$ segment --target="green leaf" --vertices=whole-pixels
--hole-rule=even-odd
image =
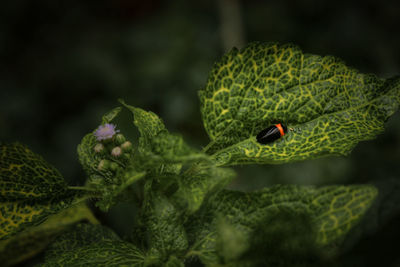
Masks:
[[[203,121],[211,142],[208,148],[209,153],[213,153],[219,165],[229,165],[259,163],[282,163],[314,158],[330,155],[347,155],[358,142],[375,138],[384,128],[384,122],[397,110],[400,99],[400,77],[384,80],[370,74],[362,74],[346,65],[340,60],[330,56],[323,57],[309,54],[303,54],[299,48],[293,45],[265,44],[253,43],[240,50],[234,49],[228,53],[216,64],[211,72],[205,89],[199,92]],[[257,143],[255,136],[263,129],[277,122],[282,122],[292,129],[280,139],[265,145]]]
[[[97,143],[96,137],[92,133],[88,133],[90,134],[85,135],[80,143],[77,148],[78,157],[81,164],[85,172],[88,177],[96,176],[112,176],[112,171],[105,171],[101,172],[98,170],[98,166],[102,158],[102,155],[98,153],[95,153],[94,148]]]
[[[130,243],[120,240],[118,236],[110,230],[100,225],[96,225],[80,224],[74,229],[58,237],[56,241],[51,245],[46,253],[45,262],[42,266],[145,266],[146,256],[142,251]]]
[[[376,188],[369,186],[330,186],[317,189],[310,187],[303,187],[291,185],[285,186],[276,186],[256,192],[248,193],[224,190],[219,193],[214,200],[203,206],[199,213],[189,219],[186,228],[189,235],[189,241],[192,245],[189,254],[199,256],[204,263],[214,263],[218,261],[217,251],[218,227],[218,218],[224,218],[229,224],[249,238],[255,234],[260,225],[268,223],[274,217],[282,213],[309,217],[312,224],[313,240],[318,247],[330,247],[335,244],[340,243],[346,234],[359,220],[369,207],[377,194]],[[253,241],[249,239],[250,245]]]
[[[148,144],[161,132],[167,131],[163,122],[156,114],[150,111],[145,111],[139,108],[134,107],[125,103],[124,100],[120,99],[120,103],[122,104],[133,113],[134,117],[134,124],[137,126],[141,136],[140,145],[142,150]]]
[[[171,256],[168,261],[165,265],[165,267],[185,267],[184,263],[180,260],[174,256]]]
[[[20,200],[5,202],[0,202],[0,240],[8,238],[29,227],[37,225],[41,223],[49,216],[59,212],[69,207],[73,202],[73,200],[76,196],[76,192],[70,192],[69,195],[62,195],[53,198],[41,200]]]
[[[127,104],[122,100],[119,101],[133,113],[134,119],[133,123],[137,126],[140,134],[138,151],[145,157],[144,160],[148,162],[148,165],[155,161],[158,164],[162,164],[164,172],[171,170],[173,174],[180,170],[180,165],[166,165],[162,163],[177,163],[177,164],[194,161],[201,159],[207,159],[206,155],[197,152],[191,148],[183,141],[182,137],[175,135],[169,133],[161,119],[157,115],[152,112],[145,111],[139,108],[134,107]]]
[[[232,181],[236,174],[232,169],[226,168],[219,168],[214,166],[204,165],[195,165],[181,176],[178,180],[178,184],[179,188],[172,197],[175,203],[183,209],[186,209],[189,214],[191,214],[197,211],[205,200],[211,196],[212,196],[221,190]]]
[[[144,214],[144,224],[147,229],[148,242],[151,250],[157,251],[161,254],[163,259],[168,259],[169,255],[180,255],[184,253],[188,247],[188,243],[186,233],[184,228],[181,214],[168,199],[159,193],[150,191],[150,187],[146,186],[147,195],[145,201],[145,205],[143,206]]]
[[[117,147],[121,148],[125,141],[120,141],[114,138],[104,141],[98,141],[93,133],[88,133],[82,140],[77,149],[80,162],[82,166],[89,178],[86,185],[89,189],[96,192],[96,196],[98,200],[96,204],[101,210],[106,211],[113,205],[120,201],[127,199],[129,194],[128,190],[130,186],[145,176],[146,172],[140,170],[141,168],[140,164],[135,164],[131,158],[135,158],[135,152],[132,147],[128,150],[122,148],[122,153],[117,157],[112,155],[113,149]],[[102,119],[102,124],[109,123],[118,116],[123,107],[117,107],[104,115]],[[101,146],[103,150],[95,152],[95,146]]]
[[[103,211],[108,211],[110,207],[118,203],[131,197],[132,192],[126,190],[133,184],[145,177],[146,173],[144,172],[136,172],[133,168],[128,168],[122,171],[123,173],[116,174],[121,178],[118,184],[107,186],[102,186],[98,188],[101,195],[101,199],[96,202],[96,206],[97,206]]]
[[[78,145],[77,150],[79,160],[84,170],[88,177],[101,176],[112,177],[113,173],[109,170],[99,171],[98,166],[101,160],[104,159],[104,154],[100,153],[96,153],[94,150],[95,145],[99,143],[96,139],[93,132],[84,136],[80,144]],[[122,108],[121,107],[117,107],[103,115],[102,120],[102,124],[109,123],[118,116]]]
[[[0,149],[1,154],[0,167],[0,240],[8,238],[29,227],[37,225],[44,221],[49,215],[54,214],[70,206],[73,200],[79,193],[68,189],[67,185],[59,172],[41,157],[19,143],[12,144],[1,144]]]
[[[22,144],[16,143],[11,144],[0,144],[0,202],[18,200],[35,199],[48,198],[65,192],[67,185],[62,176],[53,166],[48,163],[40,156],[34,153]]]
[[[311,218],[307,212],[287,212],[282,210],[273,215],[266,218],[258,225],[257,225],[249,236],[224,220],[219,220],[217,224],[217,251],[220,261],[228,266],[302,266],[306,267],[321,266],[312,264],[316,262],[322,263],[317,252],[322,253],[316,249],[314,240],[315,234],[312,228]]]
[[[118,116],[122,109],[122,107],[117,107],[107,113],[102,117],[102,124],[110,123],[112,120]]]
[[[36,255],[46,248],[54,239],[59,234],[72,225],[83,220],[87,220],[93,223],[98,223],[88,207],[83,203],[75,205],[57,214],[48,217],[47,220],[38,226],[29,228],[22,232],[6,240],[0,241],[0,261],[4,267],[14,265]]]

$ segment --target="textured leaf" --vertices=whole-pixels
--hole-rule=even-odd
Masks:
[[[159,193],[153,192],[148,192],[144,208],[145,212],[144,217],[144,224],[147,229],[148,242],[150,245],[151,250],[159,251],[166,260],[171,255],[178,255],[183,253],[188,247],[188,243],[180,212],[176,209],[172,203],[166,198]]]
[[[229,266],[301,266],[307,267],[316,266],[324,266],[321,262],[319,254],[321,252],[316,249],[314,238],[315,236],[309,214],[300,212],[295,213],[291,212],[280,211],[274,215],[264,219],[259,225],[255,227],[251,234],[247,235],[243,232],[223,220],[217,223],[217,252],[221,262]]]
[[[145,176],[146,172],[137,169],[141,169],[140,164],[135,164],[132,160],[135,156],[133,146],[128,150],[121,149],[121,154],[117,157],[112,155],[113,148],[120,148],[126,141],[118,141],[117,138],[112,138],[104,142],[98,141],[93,133],[88,133],[82,140],[77,149],[80,162],[88,177],[87,186],[92,190],[96,192],[98,201],[95,203],[101,210],[106,211],[113,205],[122,200],[126,199],[128,194],[127,189],[133,184]],[[104,115],[102,119],[102,124],[109,123],[118,116],[123,107],[117,107]],[[96,144],[102,147],[101,151],[95,151]],[[102,168],[99,167],[101,163],[104,163]],[[109,165],[105,164],[106,161]]]
[[[257,192],[247,193],[223,190],[219,193],[215,199],[201,209],[201,213],[188,220],[187,231],[190,235],[188,240],[192,243],[191,254],[199,256],[205,263],[218,261],[216,250],[218,217],[222,217],[239,231],[250,237],[258,227],[278,214],[282,212],[293,215],[309,216],[314,234],[314,241],[317,246],[330,246],[341,241],[345,235],[357,222],[369,207],[378,192],[371,186],[331,186],[318,189],[310,187],[288,186],[275,186]]]
[[[48,163],[40,156],[34,153],[22,144],[16,143],[11,144],[4,144],[0,145],[0,202],[8,201],[47,198],[65,192],[67,186],[61,174],[52,166]]]
[[[200,159],[207,159],[206,155],[196,152],[186,144],[180,136],[170,134],[159,117],[155,114],[126,104],[123,100],[119,101],[134,114],[134,123],[138,128],[140,133],[139,144],[139,152],[146,157],[146,161],[154,161],[160,163],[166,162],[169,163],[180,163],[194,161]],[[173,173],[180,169],[180,165],[164,165],[164,171],[171,169]]]
[[[265,44],[253,43],[240,50],[234,49],[217,62],[211,72],[205,89],[199,92],[203,121],[211,142],[208,148],[221,165],[229,165],[255,163],[283,163],[331,155],[347,155],[358,142],[371,139],[383,131],[384,122],[397,110],[400,98],[400,77],[385,80],[369,74],[362,74],[348,67],[340,60],[330,56],[322,57],[303,53],[299,48],[293,45]],[[276,122],[282,122],[292,129],[279,140],[265,145],[257,143],[255,136],[263,129]]]
[[[185,267],[184,263],[180,260],[174,256],[171,256],[168,261],[165,265],[165,267]]]
[[[93,133],[88,133],[90,134],[85,135],[80,143],[77,148],[78,157],[81,164],[87,176],[90,177],[97,175],[100,176],[109,175],[107,176],[112,176],[112,172],[108,171],[102,173],[98,170],[98,166],[103,156],[94,152],[94,146],[98,143]]]
[[[102,117],[102,124],[110,123],[114,118],[116,118],[121,111],[122,109],[122,107],[117,107],[107,113]]]
[[[215,194],[226,186],[235,177],[235,173],[232,169],[224,168],[220,168],[212,166],[195,165],[193,168],[183,174],[178,181],[179,190],[173,195],[173,200],[181,207],[187,210],[189,214],[196,212],[200,207],[206,198]]]
[[[0,240],[8,238],[28,227],[37,225],[41,223],[49,216],[59,212],[71,205],[76,195],[76,192],[69,192],[69,195],[61,195],[50,199],[38,200],[24,200],[26,201],[19,200],[7,202],[0,202]]]
[[[51,243],[57,235],[69,227],[69,226],[82,220],[87,220],[93,223],[98,223],[96,219],[86,205],[83,202],[82,204],[76,205],[57,214],[51,216],[43,223],[36,227],[31,227],[9,239],[0,241],[0,261],[3,266],[10,266],[23,261],[39,253],[47,247],[49,243]]]
[[[98,143],[93,133],[88,133],[90,134],[85,135],[80,143],[77,148],[78,157],[81,164],[84,170],[88,177],[97,176],[101,176],[112,177],[113,173],[107,170],[100,172],[98,169],[99,162],[103,159],[105,155],[100,153],[96,153],[94,150],[95,145]],[[120,112],[122,108],[121,107],[117,107],[103,115],[102,120],[102,124],[109,123],[114,119],[115,119]]]
[[[0,166],[0,240],[8,238],[28,227],[36,225],[40,223],[50,215],[58,212],[68,207],[72,202],[73,198],[77,196],[77,192],[71,192],[67,189],[67,185],[59,172],[41,157],[19,143],[12,144],[4,144],[0,146],[0,151],[1,155]]]
[[[120,240],[118,236],[108,229],[99,225],[94,225],[80,224],[73,230],[62,235],[51,245],[46,253],[45,262],[42,266],[144,266],[145,256],[143,252],[133,245],[127,242]]]
[[[152,139],[156,137],[160,132],[166,131],[163,121],[154,113],[150,111],[145,111],[139,108],[134,107],[127,104],[121,99],[119,101],[134,114],[134,124],[137,126],[141,136],[141,140],[142,146],[146,146],[146,144],[150,143]]]

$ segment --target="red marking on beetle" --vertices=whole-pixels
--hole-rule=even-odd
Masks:
[[[280,123],[275,125],[278,129],[280,132],[281,137],[285,135],[285,134],[284,130],[281,124]]]

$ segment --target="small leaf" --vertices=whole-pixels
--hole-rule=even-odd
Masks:
[[[117,107],[107,113],[102,117],[102,124],[110,123],[114,118],[116,118],[121,111],[122,109],[122,107]]]
[[[179,255],[184,253],[188,246],[188,243],[185,230],[184,228],[181,214],[167,198],[156,192],[152,192],[148,190],[143,209],[145,213],[144,216],[144,224],[147,229],[147,233],[151,250],[159,251],[164,258],[166,258],[170,255]]]
[[[276,186],[256,192],[247,193],[224,190],[219,193],[215,199],[203,207],[196,216],[188,219],[187,232],[190,233],[189,240],[193,244],[190,254],[198,255],[206,263],[219,261],[216,252],[218,218],[223,218],[230,224],[247,236],[251,236],[258,227],[272,218],[283,212],[287,214],[309,216],[312,226],[315,244],[320,247],[330,246],[341,241],[349,230],[354,226],[369,207],[377,194],[376,188],[369,186],[330,186],[318,189],[311,187],[288,186]]]
[[[57,214],[48,217],[46,221],[38,226],[29,228],[25,231],[18,234],[9,239],[0,241],[0,261],[4,267],[14,265],[36,255],[46,248],[54,239],[59,234],[73,224],[85,219],[93,223],[98,223],[88,207],[84,203],[77,205],[75,205]]]
[[[88,133],[90,134],[85,135],[80,143],[77,148],[78,157],[81,164],[84,170],[88,177],[97,176],[95,175],[105,176],[109,176],[109,177],[113,176],[112,172],[106,171],[100,172],[98,169],[99,162],[104,158],[104,155],[100,153],[95,153],[94,148],[98,142],[96,138],[93,133]],[[122,108],[121,107],[117,107],[103,115],[102,120],[102,124],[109,123],[118,116]]]
[[[86,185],[91,190],[96,192],[97,199],[96,206],[105,211],[118,202],[127,199],[128,191],[129,187],[145,176],[146,172],[140,170],[144,169],[137,162],[136,155],[131,143],[126,141],[125,137],[121,133],[106,140],[98,140],[93,133],[88,133],[82,140],[77,149],[80,162],[88,177]],[[109,123],[118,116],[123,107],[117,107],[104,115],[102,119],[102,124]],[[112,153],[116,148],[119,153],[116,155]],[[123,147],[124,144],[129,144],[129,149]],[[95,149],[99,146],[99,150]]]
[[[94,148],[97,143],[96,137],[92,133],[88,133],[90,134],[85,135],[80,143],[77,148],[78,157],[81,164],[87,176],[90,177],[97,175],[105,175],[103,170],[102,174],[98,169],[98,165],[102,158],[102,155],[98,153],[95,153]],[[112,172],[106,172],[107,175],[112,176]]]
[[[180,260],[176,257],[174,256],[170,256],[169,260],[168,261],[165,265],[165,267],[185,267],[185,264]]]
[[[40,156],[34,153],[22,144],[16,143],[11,144],[4,144],[0,145],[0,201],[6,201],[34,199],[48,198],[65,192],[67,185],[62,176],[53,166],[48,163]]]
[[[120,103],[122,104],[133,113],[134,117],[134,124],[138,127],[141,137],[140,144],[142,148],[151,142],[151,140],[157,136],[161,132],[167,131],[162,120],[154,113],[150,111],[145,111],[139,108],[134,107],[125,103],[121,98]]]
[[[160,170],[160,172],[176,174],[181,170],[182,164],[200,160],[206,160],[209,158],[204,154],[198,152],[191,148],[183,141],[182,137],[169,133],[161,119],[157,115],[152,112],[145,111],[139,108],[134,107],[127,104],[122,100],[119,101],[134,114],[134,123],[137,127],[140,133],[138,152],[141,154],[137,156],[141,158],[141,166],[146,170],[151,169],[156,170]]]
[[[204,200],[222,190],[226,185],[230,183],[235,176],[235,172],[231,169],[227,168],[220,168],[213,166],[194,165],[193,168],[183,174],[178,180],[179,188],[172,198],[178,205],[184,209],[186,209],[189,214],[196,212],[200,207],[204,201]]]
[[[201,103],[201,112],[206,130],[211,140],[208,152],[213,154],[219,165],[282,163],[308,159],[331,155],[347,155],[358,142],[373,139],[384,130],[384,122],[397,110],[400,99],[400,77],[385,80],[369,74],[362,74],[346,65],[340,60],[330,56],[322,57],[303,53],[299,48],[293,45],[265,44],[253,43],[240,50],[234,49],[217,62],[211,72],[205,89],[199,92]],[[265,145],[257,142],[255,137],[262,129],[281,121],[293,129],[280,139]]]
[[[120,240],[118,236],[110,230],[100,225],[94,225],[80,224],[73,230],[62,235],[51,245],[46,253],[45,262],[42,266],[144,266],[145,256],[143,252],[133,245],[127,242]]]

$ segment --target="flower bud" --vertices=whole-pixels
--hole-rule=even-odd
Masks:
[[[123,134],[118,134],[115,136],[115,140],[117,144],[121,144],[125,142],[126,140]]]
[[[101,160],[98,165],[97,169],[100,171],[103,171],[110,167],[110,162],[106,160]]]
[[[94,147],[94,151],[97,153],[99,153],[103,151],[104,149],[104,148],[103,144],[99,143],[97,143]]]
[[[119,157],[122,153],[122,152],[121,148],[117,146],[118,147],[114,147],[111,152],[111,155],[115,157]]]
[[[126,152],[128,152],[132,150],[132,143],[128,141],[124,142],[121,146],[122,150]]]

